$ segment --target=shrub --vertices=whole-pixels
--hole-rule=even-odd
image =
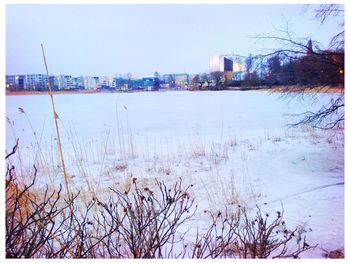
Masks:
[[[204,230],[202,235],[198,230],[194,241],[188,240],[187,229],[185,224],[193,217],[196,211],[194,200],[189,194],[191,186],[183,187],[181,179],[173,187],[169,187],[163,182],[156,181],[154,189],[139,186],[135,177],[128,191],[123,192],[119,190],[111,189],[111,195],[108,201],[104,201],[94,198],[84,206],[76,201],[79,193],[64,198],[62,194],[62,186],[57,190],[49,190],[48,185],[40,196],[36,195],[32,190],[36,180],[37,169],[34,165],[34,178],[29,185],[20,185],[16,179],[15,168],[7,163],[6,180],[6,258],[172,258],[215,258],[230,257],[237,258],[298,257],[303,252],[316,247],[306,243],[305,237],[297,239],[297,247],[290,248],[299,229],[288,230],[283,219],[283,208],[273,220],[258,207],[255,217],[251,218],[246,208],[238,207],[237,212],[227,208],[223,211],[214,212],[206,211],[209,216],[209,227]],[[6,156],[6,160],[17,151],[18,140],[13,151]]]

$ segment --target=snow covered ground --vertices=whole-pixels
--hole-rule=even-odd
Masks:
[[[205,219],[204,209],[219,210],[225,205],[234,207],[238,204],[253,208],[258,204],[264,212],[275,213],[283,203],[285,220],[290,228],[301,224],[310,244],[319,244],[317,249],[303,253],[303,257],[322,257],[323,252],[344,248],[344,136],[342,130],[321,131],[308,128],[289,128],[286,124],[296,122],[289,114],[315,109],[329,100],[332,94],[321,94],[316,102],[306,95],[303,101],[288,101],[281,99],[279,95],[260,91],[182,92],[169,92],[55,95],[55,99],[64,151],[71,183],[77,189],[93,189],[100,196],[111,187],[126,187],[134,176],[143,184],[150,185],[155,177],[172,185],[180,176],[186,184],[194,184],[192,193],[199,207],[196,217],[197,223]],[[6,147],[9,152],[17,137],[21,141],[17,157],[17,169],[29,177],[33,162],[37,163],[39,170],[39,184],[57,185],[63,181],[57,154],[53,119],[49,97],[45,95],[6,96]],[[19,107],[26,113],[19,112]]]

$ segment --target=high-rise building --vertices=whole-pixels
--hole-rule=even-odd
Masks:
[[[211,72],[220,71],[222,72],[227,71],[232,71],[233,63],[234,62],[223,55],[215,55],[210,57],[210,70]]]
[[[217,71],[224,72],[225,77],[228,81],[229,80],[235,79],[236,80],[241,78],[241,74],[245,71],[245,67],[244,66],[237,58],[237,56],[233,55],[215,55],[210,57],[210,68],[211,72]]]
[[[225,79],[230,80],[232,80],[233,76],[233,60],[223,55],[215,55],[210,58],[210,68],[211,72],[220,71],[220,72],[224,72]]]

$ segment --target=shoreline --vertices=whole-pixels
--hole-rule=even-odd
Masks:
[[[265,86],[249,87],[230,87],[220,90],[198,89],[162,90],[153,91],[135,90],[128,91],[112,90],[75,90],[53,91],[53,94],[87,94],[110,93],[128,93],[151,92],[174,92],[189,91],[196,92],[219,91],[268,91],[274,93],[344,93],[344,87],[338,86],[330,86],[312,87],[290,86],[277,86],[271,87]],[[5,94],[6,96],[29,95],[48,95],[48,91],[6,91]]]

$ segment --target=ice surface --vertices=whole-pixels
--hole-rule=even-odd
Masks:
[[[311,104],[307,94],[303,101],[281,99],[279,95],[260,91],[182,92],[116,93],[55,95],[55,99],[64,151],[71,182],[75,189],[85,189],[94,188],[97,193],[102,195],[110,187],[125,187],[136,176],[142,184],[149,185],[155,177],[171,184],[181,177],[186,184],[194,184],[192,195],[199,206],[195,224],[199,225],[205,221],[204,209],[219,210],[225,205],[233,208],[239,204],[253,208],[258,205],[265,211],[272,213],[284,207],[285,219],[290,227],[302,225],[310,244],[320,244],[316,250],[305,253],[303,257],[321,257],[323,250],[332,250],[344,247],[344,139],[342,130],[322,131],[305,128],[288,128],[287,124],[296,121],[289,115],[317,109],[321,105],[327,103],[334,94],[323,94],[316,103]],[[57,155],[54,125],[49,97],[45,95],[6,96],[6,147],[9,152],[18,136],[21,149],[13,161],[29,178],[32,165],[36,163],[39,169],[39,183],[57,185],[62,182],[62,173]],[[26,114],[20,113],[19,106]]]

